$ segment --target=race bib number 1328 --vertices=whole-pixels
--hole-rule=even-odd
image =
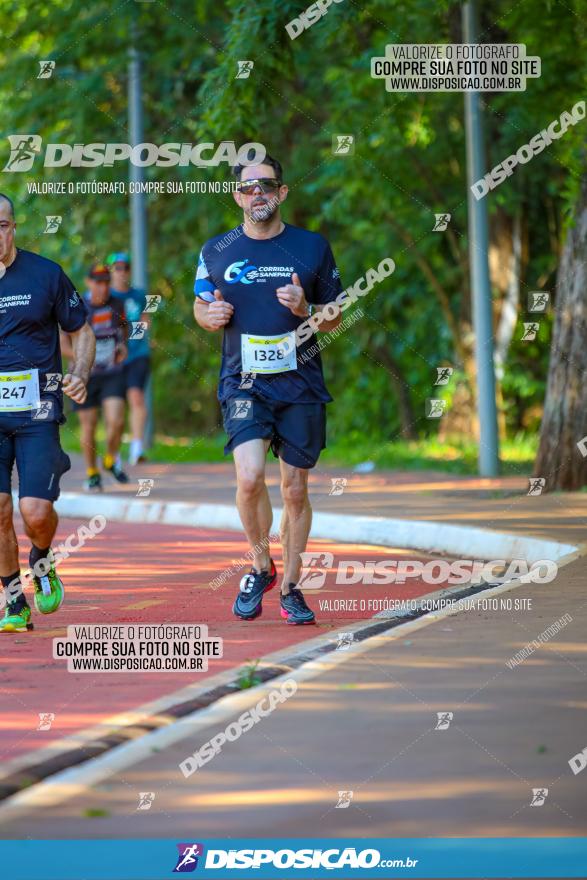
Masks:
[[[241,334],[241,344],[242,368],[243,372],[267,374],[272,373],[278,373],[297,369],[297,361],[295,339],[295,332],[265,337],[249,334]]]

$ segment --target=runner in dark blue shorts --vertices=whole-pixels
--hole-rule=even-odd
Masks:
[[[87,399],[82,403],[73,405],[79,412],[82,451],[85,459],[87,477],[83,487],[89,492],[100,492],[102,488],[101,474],[97,466],[96,433],[99,415],[103,414],[106,437],[106,449],[103,459],[103,467],[120,483],[127,483],[129,479],[120,461],[120,449],[124,424],[126,385],[123,365],[127,352],[126,346],[127,324],[122,303],[111,295],[109,288],[110,274],[108,266],[96,262],[90,267],[86,280],[88,289],[83,296],[89,323],[96,337],[96,357],[87,388]],[[72,353],[70,341],[66,333],[62,333],[61,342],[64,355],[69,358]]]
[[[344,296],[336,264],[328,241],[320,235],[282,222],[279,207],[287,197],[280,163],[267,155],[261,164],[236,167],[237,189],[233,196],[245,215],[242,226],[208,241],[202,248],[196,274],[194,315],[199,325],[210,332],[224,329],[219,394],[228,441],[224,451],[233,453],[237,478],[237,506],[252,551],[253,567],[242,579],[233,611],[242,620],[251,620],[261,615],[263,594],[274,586],[278,575],[268,550],[272,511],[265,480],[265,462],[269,446],[279,459],[284,512],[280,528],[285,566],[281,586],[281,616],[290,624],[314,623],[314,616],[299,588],[301,565],[309,534],[312,513],[308,497],[308,472],[314,467],[325,444],[326,404],[332,400],[325,386],[315,329],[327,332],[338,327]]]
[[[59,496],[61,476],[70,468],[70,460],[60,446],[59,427],[63,422],[63,391],[75,401],[82,403],[86,395],[86,385],[95,353],[94,337],[86,321],[86,312],[78,293],[59,265],[36,254],[16,248],[14,241],[15,222],[13,205],[9,198],[0,194],[0,572],[5,610],[0,626],[0,633],[24,632],[32,628],[31,611],[22,588],[17,539],[14,531],[11,482],[14,463],[18,473],[20,510],[26,532],[32,544],[29,557],[36,610],[43,614],[55,612],[63,602],[63,584],[56,572],[50,547],[59,521],[52,504]],[[62,378],[59,325],[71,335],[73,362],[69,373]]]

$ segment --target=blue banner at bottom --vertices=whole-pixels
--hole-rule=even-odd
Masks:
[[[2,876],[10,880],[161,880],[182,874],[212,878],[255,877],[282,880],[328,877],[349,880],[353,878],[464,878],[587,878],[587,837],[521,838],[331,839],[252,839],[140,840],[44,840],[0,841],[0,861]]]

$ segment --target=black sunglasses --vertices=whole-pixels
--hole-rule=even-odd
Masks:
[[[260,188],[262,193],[266,193],[277,190],[282,184],[282,182],[276,178],[261,178],[259,179],[247,180],[237,182],[237,190],[245,194],[249,195],[253,194],[256,188]]]

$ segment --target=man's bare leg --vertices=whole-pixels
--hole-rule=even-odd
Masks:
[[[268,571],[270,566],[269,537],[273,516],[271,505],[265,481],[265,471],[266,457],[269,440],[253,439],[238,446],[233,450],[237,480],[237,488],[236,501],[242,523],[253,554],[253,565],[256,571]]]
[[[124,426],[125,406],[126,402],[124,398],[112,397],[108,397],[102,402],[102,407],[106,432],[106,453],[112,460],[116,460],[121,445]]]
[[[0,577],[7,577],[19,569],[18,553],[18,545],[13,522],[13,507],[11,495],[4,493],[0,493]]]
[[[96,430],[99,412],[96,407],[79,410],[79,416],[81,432],[81,446],[85,464],[88,472],[96,472]]]
[[[302,563],[301,555],[306,549],[312,521],[312,511],[308,496],[308,470],[294,467],[280,459],[281,481],[281,489],[284,505],[284,511],[280,526],[280,532],[283,551],[284,565],[283,578],[281,586],[281,592],[286,595],[290,590],[290,584],[298,585]]]

